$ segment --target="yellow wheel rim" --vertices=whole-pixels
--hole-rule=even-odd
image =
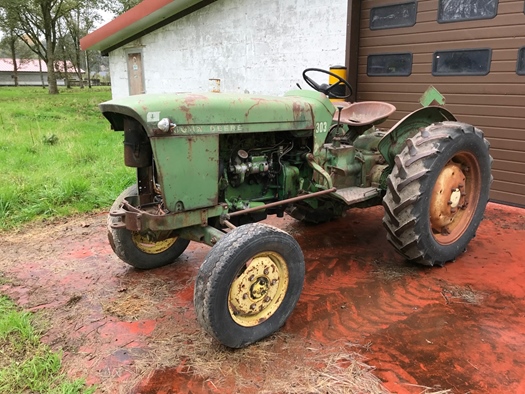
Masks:
[[[277,253],[273,252],[263,252],[255,256],[244,265],[240,272],[231,285],[228,300],[228,306],[231,317],[238,324],[245,327],[252,327],[262,323],[273,315],[282,303],[284,299],[288,288],[289,280],[289,272],[285,261],[283,257]]]
[[[481,173],[475,157],[471,153],[462,152],[455,156],[442,170],[434,186],[430,203],[430,224],[434,238],[440,245],[450,245],[459,239],[469,226],[477,206],[481,189]]]
[[[158,254],[163,252],[169,249],[177,240],[177,238],[169,238],[165,240],[159,241],[158,242],[152,241],[149,238],[138,233],[132,233],[132,240],[136,247],[141,251],[148,254]]]

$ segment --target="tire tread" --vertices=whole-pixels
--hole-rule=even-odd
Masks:
[[[420,218],[420,213],[415,207],[420,205],[423,191],[419,186],[434,172],[433,163],[445,149],[457,139],[467,135],[474,135],[482,141],[481,145],[488,151],[490,144],[484,137],[484,133],[479,129],[464,123],[451,121],[429,125],[407,140],[407,144],[403,151],[395,157],[395,164],[392,172],[387,179],[387,192],[383,200],[384,214],[383,223],[387,231],[387,240],[407,259],[423,265],[442,265],[446,262],[434,253],[430,252],[422,245],[419,234],[413,230]],[[489,169],[493,158],[487,153]],[[486,205],[486,201],[480,200],[478,204]],[[492,175],[489,176],[489,185],[492,179]],[[484,173],[481,179],[485,179]]]

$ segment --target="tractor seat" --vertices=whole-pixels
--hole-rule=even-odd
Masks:
[[[362,102],[351,103],[341,102],[334,103],[336,107],[341,105],[343,108],[341,112],[340,123],[352,126],[359,126],[376,125],[385,121],[390,115],[396,111],[396,107],[388,103],[373,101],[366,101]],[[333,120],[337,122],[339,115],[339,111],[337,108]]]

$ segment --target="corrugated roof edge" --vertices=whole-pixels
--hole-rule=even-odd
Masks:
[[[99,50],[106,55],[113,50],[122,46],[145,35],[212,3],[218,0],[144,0],[138,5],[84,37],[80,41],[81,47],[84,51],[88,49],[95,50]]]

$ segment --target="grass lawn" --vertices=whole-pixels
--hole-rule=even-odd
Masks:
[[[40,342],[39,332],[36,328],[31,314],[18,310],[12,302],[5,297],[0,296],[0,394],[24,393],[55,394],[90,394],[95,391],[95,387],[86,387],[84,381],[80,379],[72,381],[64,374],[60,372],[61,366],[61,360],[60,355],[51,351],[48,346]]]
[[[9,231],[20,227],[32,221],[104,209],[108,209],[120,192],[134,181],[135,171],[124,166],[122,140],[122,133],[111,132],[109,124],[98,110],[98,104],[111,98],[110,88],[104,88],[61,90],[60,95],[50,96],[45,89],[24,87],[16,88],[0,86],[0,231]],[[82,380],[70,381],[61,370],[61,356],[40,342],[40,332],[34,328],[35,320],[33,315],[19,310],[7,298],[0,296],[0,393],[54,393],[69,394],[92,393],[94,388],[86,388]]]
[[[43,88],[23,87],[0,87],[0,170],[2,181],[0,185],[0,231],[12,229],[34,220],[74,214],[109,208],[118,194],[134,181],[134,171],[124,166],[122,140],[122,133],[111,132],[109,122],[100,114],[98,103],[111,99],[110,89],[106,87],[89,89],[62,89],[59,95],[51,96]]]

